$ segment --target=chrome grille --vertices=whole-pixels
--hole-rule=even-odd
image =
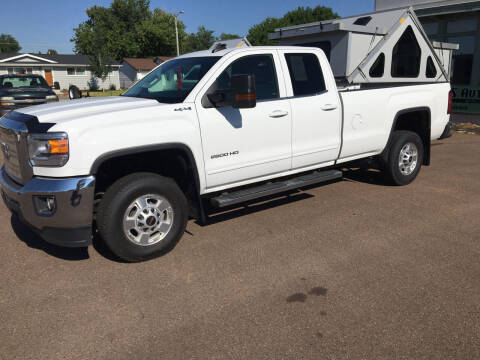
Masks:
[[[17,134],[12,130],[7,129],[0,127],[0,148],[4,162],[7,173],[15,180],[20,182],[21,178],[22,178],[19,158],[18,153],[18,145]]]

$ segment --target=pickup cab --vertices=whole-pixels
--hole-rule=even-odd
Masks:
[[[190,217],[208,224],[209,208],[221,208],[301,187],[341,178],[341,164],[363,158],[380,159],[383,170],[394,185],[406,185],[414,180],[423,165],[430,164],[430,141],[446,136],[448,132],[450,83],[446,82],[425,84],[373,85],[338,89],[327,58],[320,49],[305,47],[246,47],[191,53],[165,62],[128,90],[123,96],[76,100],[21,109],[5,115],[0,121],[0,143],[5,162],[0,172],[1,194],[8,208],[48,242],[64,246],[77,247],[91,244],[93,231],[97,230],[105,243],[117,256],[128,261],[140,261],[160,255],[172,249],[182,236]]]

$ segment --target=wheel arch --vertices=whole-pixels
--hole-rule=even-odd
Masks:
[[[424,145],[424,154],[423,165],[430,165],[431,133],[431,109],[426,106],[422,107],[416,107],[404,109],[397,112],[393,120],[387,144],[381,155],[381,158],[386,161],[388,157],[394,131],[399,130],[405,130],[412,131],[418,134],[422,140]]]
[[[98,179],[102,169],[112,163],[135,159],[138,156],[142,155],[142,157],[148,156],[155,157],[163,153],[173,154],[181,156],[186,163],[179,165],[192,176],[194,185],[193,188],[194,192],[192,202],[197,211],[198,218],[202,223],[206,223],[206,215],[200,195],[200,191],[201,183],[196,160],[190,147],[182,143],[166,143],[160,144],[141,146],[111,151],[100,155],[93,163],[90,170],[90,174],[97,176],[97,183],[101,183]],[[132,172],[141,171],[149,171],[138,164],[136,164],[131,167],[138,170]],[[176,161],[183,161],[177,158]],[[155,164],[151,164],[153,169]],[[161,172],[156,172],[161,175]]]

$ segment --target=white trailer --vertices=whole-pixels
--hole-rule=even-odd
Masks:
[[[450,81],[452,52],[460,47],[456,44],[430,42],[412,8],[402,8],[392,10],[373,13],[276,29],[274,33],[269,35],[270,39],[278,40],[280,45],[292,45],[322,48],[329,60],[336,79],[339,84],[394,83],[422,83],[443,82]]]

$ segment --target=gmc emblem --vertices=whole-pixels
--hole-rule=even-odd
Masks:
[[[0,147],[4,156],[6,160],[8,160],[10,159],[10,155],[9,148],[7,144],[3,142],[0,142]]]

